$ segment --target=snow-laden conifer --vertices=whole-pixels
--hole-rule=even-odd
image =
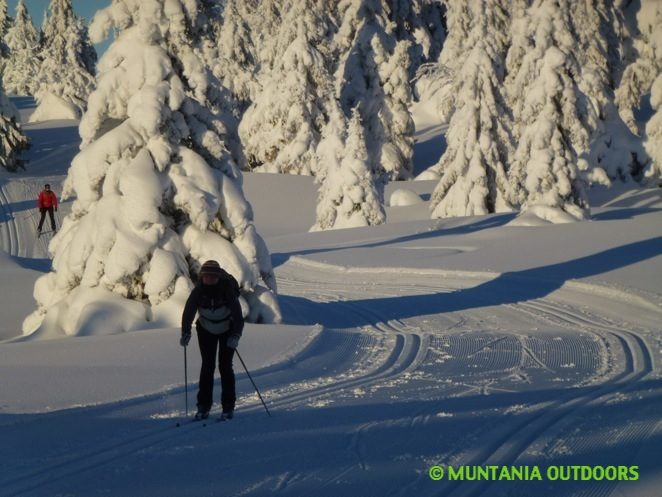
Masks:
[[[646,169],[645,173],[647,177],[652,178],[659,181],[662,177],[662,7],[658,2],[654,15],[652,13],[650,17],[651,24],[643,26],[648,36],[648,42],[652,50],[645,52],[650,55],[654,54],[656,60],[650,60],[650,64],[657,68],[657,76],[651,87],[650,96],[650,100],[654,113],[646,125],[646,131],[644,145],[651,159],[650,163]]]
[[[646,176],[654,178],[658,180],[662,179],[662,74],[659,74],[652,86],[651,93],[651,104],[655,112],[648,122],[645,129],[646,135],[644,145],[650,157],[651,161],[645,172]]]
[[[457,78],[461,83],[457,97],[457,105],[446,135],[448,146],[440,161],[433,169],[439,172],[441,178],[431,198],[432,217],[446,217],[476,215],[511,210],[508,179],[506,173],[512,148],[510,126],[510,118],[503,94],[504,61],[507,47],[506,37],[508,22],[507,1],[473,0],[472,5],[474,19],[467,43],[473,47],[467,54]]]
[[[576,77],[581,71],[573,52],[574,40],[570,25],[571,1],[535,0],[529,10],[529,35],[532,45],[522,58],[520,66],[511,83],[510,95],[520,95],[512,103],[515,122],[514,128],[517,147],[509,174],[512,192],[512,203],[533,211],[547,220],[558,222],[586,218],[588,206],[585,191],[586,182],[581,172],[589,173],[587,162],[578,160],[579,155],[588,149],[591,130],[595,128],[596,114],[582,97]]]
[[[614,75],[615,70],[620,66],[620,52],[624,34],[623,29],[618,27],[621,20],[618,9],[611,0],[581,0],[573,2],[571,19],[575,36],[577,42],[575,52],[581,68],[581,73],[579,79],[581,89],[597,110],[601,120],[605,120],[609,104],[613,101]]]
[[[610,0],[582,0],[573,3],[571,20],[576,41],[574,51],[580,67],[580,73],[576,76],[580,90],[585,97],[587,105],[593,108],[597,118],[590,132],[590,150],[581,155],[594,171],[596,166],[605,170],[609,178],[627,180],[631,175],[640,173],[640,162],[645,162],[646,154],[641,145],[641,141],[627,129],[618,113],[614,100],[615,83],[622,73],[622,60],[626,36],[625,27],[620,9]]]
[[[8,14],[7,0],[0,0],[0,75],[2,75],[9,56],[9,49],[5,41],[6,35],[12,24],[12,21]]]
[[[279,319],[274,277],[267,248],[253,225],[251,208],[242,191],[241,173],[223,143],[223,123],[210,110],[211,74],[196,49],[195,29],[199,4],[189,0],[114,0],[111,5],[97,13],[91,27],[92,38],[99,43],[114,29],[117,36],[100,61],[97,88],[90,97],[89,107],[81,122],[82,151],[74,158],[65,183],[63,197],[76,196],[71,211],[49,248],[53,256],[53,270],[38,280],[34,289],[39,308],[23,323],[26,334],[40,328],[42,332],[77,334],[94,327],[95,312],[102,312],[111,303],[126,311],[126,329],[144,326],[144,320],[155,320],[160,325],[176,326],[181,317],[181,308],[191,287],[191,278],[206,259],[215,259],[240,283],[242,307],[250,321],[273,321]]]
[[[4,38],[7,32],[10,28],[12,23],[10,17],[8,13],[8,5],[7,0],[0,0],[0,38]]]
[[[10,93],[21,95],[35,95],[40,86],[39,75],[40,60],[38,55],[39,49],[39,34],[33,23],[23,0],[19,0],[16,11],[16,17],[13,25],[7,33],[5,40],[10,51],[10,55],[3,76],[5,89]]]
[[[406,41],[401,41],[396,44],[392,54],[379,67],[379,75],[382,82],[385,102],[380,116],[386,140],[381,149],[381,167],[385,169],[391,180],[412,178],[413,166],[414,122],[409,110],[413,99],[412,88],[408,73],[406,69],[409,63],[410,43]]]
[[[243,0],[227,0],[224,5],[222,17],[216,29],[217,43],[217,57],[211,63],[214,74],[232,94],[234,98],[240,105],[242,111],[253,101],[255,94],[256,48],[250,28],[251,11],[248,3]]]
[[[465,1],[459,2],[447,0],[443,3],[446,7],[446,15],[448,34],[441,51],[438,64],[443,69],[435,72],[437,80],[433,84],[437,111],[442,123],[449,123],[455,109],[457,94],[461,82],[459,76],[467,50],[471,48],[467,43],[468,36],[471,29],[472,17],[470,3]]]
[[[342,21],[334,43],[341,57],[335,76],[336,91],[345,115],[349,116],[354,108],[358,107],[365,130],[365,139],[374,170],[382,169],[386,177],[392,179],[405,179],[411,177],[412,171],[413,122],[408,110],[412,96],[411,85],[406,70],[409,65],[408,46],[406,42],[396,42],[391,23],[381,2],[374,0],[346,0],[339,3],[338,11]]]
[[[0,166],[9,171],[14,171],[23,166],[19,156],[21,152],[28,147],[28,141],[22,132],[16,121],[16,111],[7,98],[0,81]]]
[[[334,108],[331,113],[331,117],[323,132],[323,137],[317,149],[323,172],[316,179],[320,185],[316,224],[312,227],[313,231],[356,227],[380,224],[385,220],[382,198],[383,194],[372,170],[365,141],[363,128],[358,110],[354,109],[348,123],[340,108]]]
[[[395,26],[395,35],[398,41],[409,41],[410,66],[409,70],[410,78],[414,77],[416,70],[422,64],[428,62],[437,62],[444,40],[443,15],[443,9],[440,2],[425,0],[388,0],[386,3],[390,10],[390,17]]]
[[[89,39],[87,28],[81,18],[75,15],[71,0],[51,0],[47,14],[44,21],[39,79],[40,88],[37,97],[38,106],[30,120],[34,121],[58,118],[71,118],[80,117],[85,110],[88,97],[94,87],[94,76],[96,60],[96,52]],[[59,113],[52,112],[55,106],[59,107]]]
[[[634,60],[625,68],[619,85],[616,91],[616,100],[620,114],[632,132],[638,135],[643,135],[643,125],[635,120],[634,110],[640,108],[641,98],[651,91],[652,86],[655,80],[662,71],[662,4],[658,2],[649,2],[642,6],[642,10],[638,15],[638,24],[639,30],[634,41]]]
[[[528,8],[531,0],[513,0],[510,4],[510,36],[509,45],[506,58],[506,81],[505,88],[507,96],[510,102],[518,96],[509,94],[509,90],[513,88],[512,80],[516,77],[522,63],[524,56],[533,46],[533,40],[530,38]]]
[[[324,2],[317,0],[303,0],[293,4],[283,22],[280,37],[290,40],[293,29],[296,34],[279,59],[278,63],[260,76],[261,86],[255,100],[245,113],[240,125],[239,132],[250,168],[261,171],[311,175],[315,173],[315,152],[326,117],[325,102],[333,98],[331,78],[328,68],[329,60],[322,51],[321,45],[326,42],[325,18],[319,15],[317,10]]]

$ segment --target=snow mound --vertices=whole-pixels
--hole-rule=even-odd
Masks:
[[[439,173],[436,172],[429,169],[427,169],[413,179],[416,181],[423,181],[434,180],[438,181],[441,177]]]
[[[125,299],[102,287],[88,288],[82,286],[75,289],[69,297],[61,300],[46,311],[45,315],[38,310],[34,312],[24,320],[23,329],[26,335],[30,335],[30,339],[56,338],[64,336],[86,336],[115,334],[145,328],[146,312],[146,307],[141,303]]]
[[[533,205],[528,207],[523,211],[514,219],[507,224],[507,226],[544,226],[550,224],[561,224],[578,222],[576,218],[559,208],[543,205]]]
[[[394,207],[398,207],[409,206],[419,204],[423,202],[420,196],[413,191],[405,188],[401,188],[394,191],[391,195],[389,201],[389,206]]]
[[[29,121],[30,123],[53,120],[62,120],[77,119],[81,118],[78,108],[73,104],[51,93],[48,93],[42,97],[41,102],[31,116]]]

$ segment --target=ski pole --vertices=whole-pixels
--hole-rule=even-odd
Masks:
[[[189,414],[188,409],[188,390],[187,369],[187,348],[185,345],[184,350],[184,361],[185,375],[184,373],[185,379],[185,408],[186,416],[187,418]]]
[[[236,352],[252,384],[258,395],[258,396],[262,403],[262,404],[270,418],[272,416],[271,415],[260,393],[258,388],[252,378],[242,358],[239,353],[238,349],[235,349]]]

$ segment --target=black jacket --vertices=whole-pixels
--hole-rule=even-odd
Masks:
[[[229,333],[241,336],[244,325],[244,321],[239,300],[239,290],[235,279],[221,278],[217,284],[212,286],[199,284],[193,289],[186,303],[182,318],[182,333],[187,334],[191,332],[191,327],[196,314],[200,308],[214,309],[223,306],[229,306],[231,313]],[[195,324],[201,328],[199,321]]]

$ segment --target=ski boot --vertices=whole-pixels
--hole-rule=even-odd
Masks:
[[[197,413],[196,413],[194,417],[194,421],[198,421],[207,419],[209,416],[209,410],[199,409]]]
[[[234,415],[234,410],[225,410],[227,411],[223,411],[220,417],[220,420],[223,421],[233,419]]]

